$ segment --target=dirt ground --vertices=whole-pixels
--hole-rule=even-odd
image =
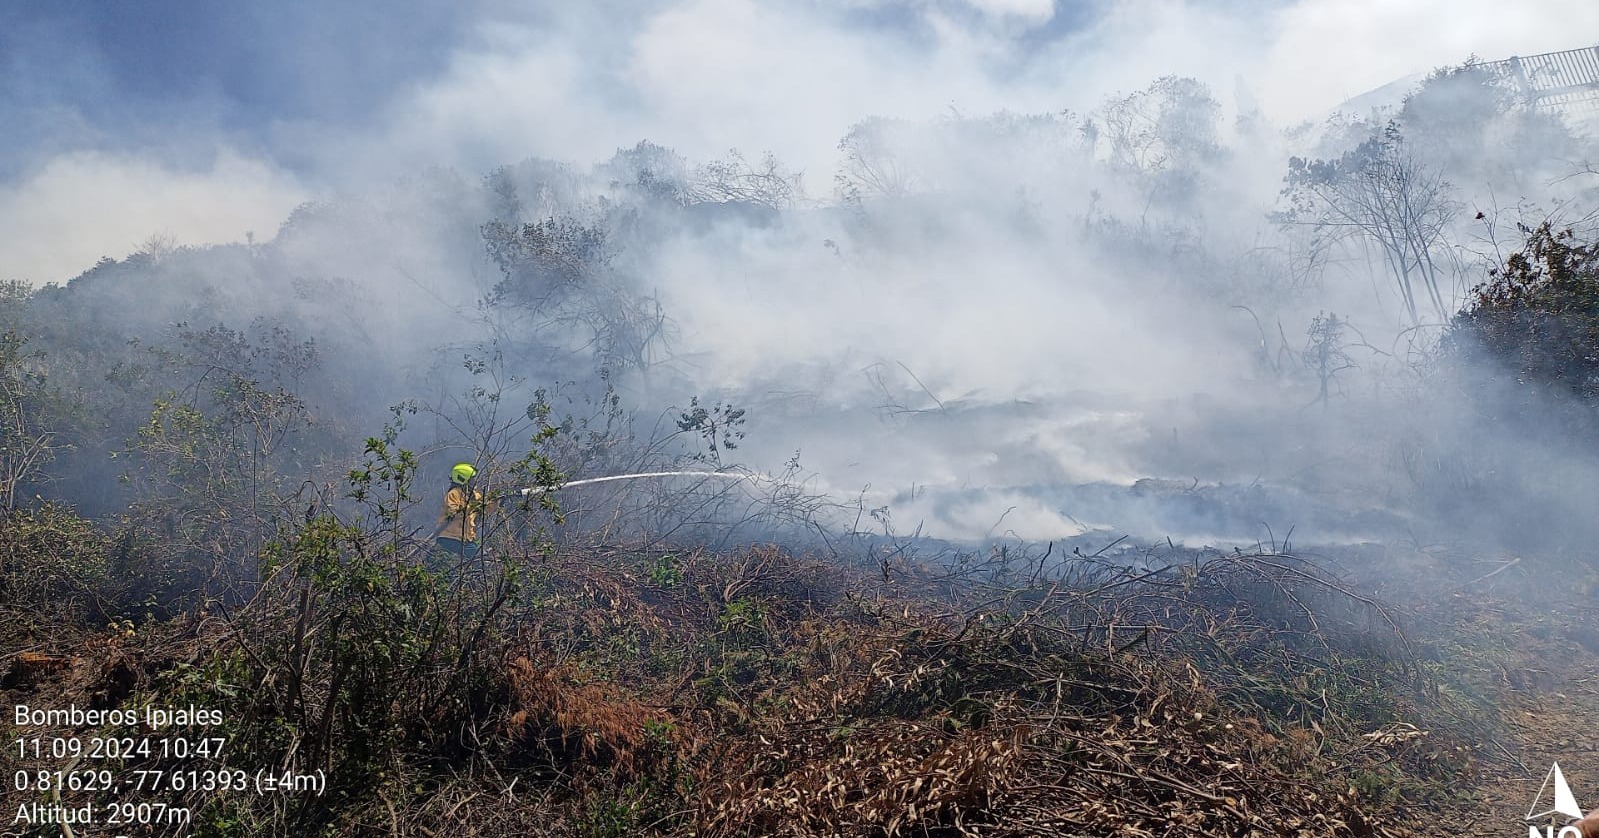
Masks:
[[[1437,590],[1442,579],[1449,578],[1442,591],[1414,608],[1420,638],[1438,650],[1441,676],[1497,713],[1498,730],[1482,746],[1474,804],[1444,817],[1439,835],[1480,836],[1526,836],[1524,820],[1554,762],[1559,764],[1579,805],[1587,811],[1599,806],[1599,623],[1599,582],[1590,559],[1572,557],[1554,564],[1502,555],[1450,562],[1440,555],[1438,565],[1420,568],[1427,579],[1415,579],[1419,589]]]

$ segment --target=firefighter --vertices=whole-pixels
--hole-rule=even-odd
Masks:
[[[451,469],[451,485],[445,495],[438,525],[433,536],[438,547],[450,554],[464,558],[474,558],[478,552],[478,517],[488,510],[489,503],[483,493],[473,487],[472,483],[477,470],[469,463],[459,463]]]

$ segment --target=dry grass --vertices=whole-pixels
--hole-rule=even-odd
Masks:
[[[380,753],[362,756],[378,772],[325,798],[290,801],[187,795],[211,834],[446,835],[883,835],[1406,836],[1473,768],[1448,733],[1447,713],[1394,613],[1290,555],[1194,554],[1133,567],[1080,558],[1008,581],[961,565],[856,569],[765,548],[720,553],[608,550],[546,557],[480,633],[468,622],[449,643],[479,642],[482,667],[418,666],[416,694],[440,697],[432,715],[420,716],[395,700],[396,731]],[[225,708],[242,749],[232,759],[293,762],[310,740],[283,735],[275,703],[295,651],[315,657],[329,648],[296,638],[294,611],[259,599],[262,615],[195,616],[142,626],[135,635],[86,640],[69,657],[15,658],[9,696],[43,706],[79,699],[108,703],[194,701]],[[339,668],[302,663],[308,720],[336,724]],[[433,681],[476,672],[469,695]],[[351,743],[340,738],[320,758],[334,761]]]

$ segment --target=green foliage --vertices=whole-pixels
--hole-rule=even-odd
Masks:
[[[697,433],[708,449],[696,458],[721,465],[721,451],[736,449],[745,435],[741,428],[745,421],[745,410],[728,403],[719,402],[708,408],[700,404],[698,397],[693,397],[687,410],[682,412],[676,426],[680,431]]]
[[[350,471],[348,477],[350,488],[348,496],[364,506],[374,514],[373,525],[390,536],[383,549],[391,553],[401,548],[405,512],[419,500],[412,492],[419,464],[414,453],[398,446],[398,439],[405,426],[404,416],[417,410],[412,405],[403,404],[391,408],[393,420],[384,426],[382,437],[370,437],[365,441],[363,465]]]
[[[566,218],[548,218],[536,223],[513,225],[498,221],[486,224],[482,231],[489,255],[504,273],[504,279],[494,287],[488,298],[491,305],[513,304],[536,310],[552,307],[594,280],[597,273],[605,268],[610,258],[605,228]]]
[[[504,276],[483,299],[484,312],[498,332],[521,334],[540,364],[549,364],[551,357],[564,352],[574,343],[592,348],[599,370],[650,366],[652,348],[665,337],[669,325],[656,299],[640,293],[610,266],[614,251],[606,224],[564,217],[519,225],[496,220],[483,226],[482,233],[488,252]]]
[[[661,588],[671,588],[675,587],[683,582],[683,574],[681,564],[676,555],[671,553],[667,553],[660,556],[657,560],[648,566],[648,578],[652,585]]]
[[[1565,400],[1574,399],[1589,407],[1599,407],[1599,243],[1581,241],[1571,230],[1556,232],[1546,224],[1530,231],[1525,247],[1492,273],[1489,281],[1475,288],[1466,308],[1457,316],[1446,343],[1447,348],[1464,357],[1485,358],[1495,363],[1520,386]]]
[[[39,478],[41,470],[52,459],[55,448],[55,435],[50,425],[51,414],[59,402],[47,389],[44,374],[36,367],[40,354],[26,349],[27,338],[14,331],[0,332],[0,509],[10,509],[16,506],[19,493],[25,486]]]
[[[766,617],[764,608],[758,601],[747,598],[739,598],[727,603],[718,617],[718,623],[722,632],[730,634],[741,635],[759,632],[763,628]]]
[[[17,280],[0,281],[0,328],[9,331],[17,329],[24,323],[27,305],[33,294],[33,290],[28,283]]]
[[[645,777],[623,785],[602,787],[589,794],[578,817],[576,835],[582,838],[630,838],[643,834],[651,827],[659,827],[688,813],[676,809],[680,801],[669,776],[664,778]]]
[[[47,613],[50,619],[104,619],[111,586],[109,557],[112,541],[91,522],[59,504],[45,503],[33,508],[13,510],[0,514],[0,605],[7,613],[26,614],[44,624]]]
[[[549,450],[562,434],[562,428],[550,423],[551,409],[546,391],[539,389],[526,408],[525,415],[533,424],[526,453],[510,465],[509,471],[513,479],[525,487],[536,490],[537,504],[552,515],[559,524],[562,520],[558,500],[549,490],[560,485],[567,479]]]
[[[138,540],[162,546],[150,556],[157,566],[131,567],[160,605],[180,607],[179,601],[203,589],[251,583],[255,574],[254,559],[265,540],[277,531],[286,512],[283,500],[304,477],[301,467],[311,448],[303,433],[311,427],[308,408],[290,387],[319,362],[314,342],[297,340],[282,326],[261,319],[247,333],[216,326],[198,331],[180,323],[171,334],[177,346],[164,346],[157,355],[177,375],[169,381],[182,384],[156,396],[146,417],[122,448],[109,453],[123,468],[119,479],[132,496],[126,519]],[[137,381],[134,386],[141,391],[150,381]]]
[[[319,809],[325,815],[344,805],[358,804],[415,763],[469,759],[494,738],[483,730],[505,690],[503,662],[510,624],[507,606],[522,602],[528,575],[519,554],[503,544],[493,567],[467,578],[450,578],[427,570],[417,546],[402,526],[418,466],[416,454],[398,445],[405,405],[381,434],[366,441],[363,464],[349,473],[350,497],[365,511],[354,524],[328,512],[314,515],[265,548],[263,593],[237,620],[231,646],[219,649],[207,666],[218,674],[190,680],[212,706],[226,707],[241,761],[325,770],[343,802]]]

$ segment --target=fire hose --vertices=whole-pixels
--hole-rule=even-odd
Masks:
[[[610,482],[648,478],[671,477],[689,477],[716,478],[734,481],[754,480],[753,476],[737,473],[702,471],[666,471],[616,475],[571,481],[552,486],[526,487],[514,491],[523,496],[537,495],[556,490],[573,487]]]

